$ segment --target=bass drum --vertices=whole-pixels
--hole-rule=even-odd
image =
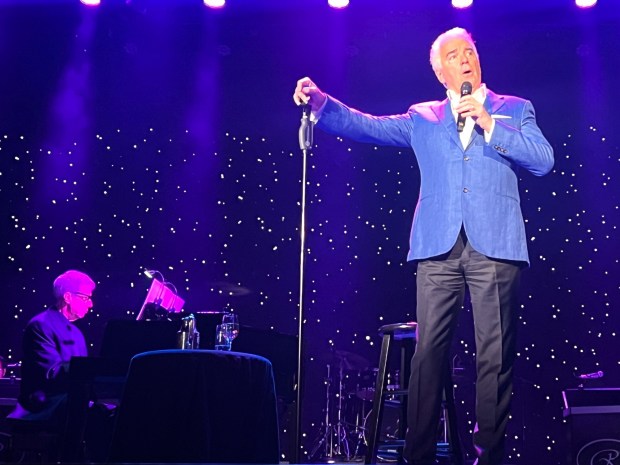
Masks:
[[[400,425],[401,405],[399,401],[386,400],[384,404],[383,418],[378,438],[379,442],[390,441],[399,439]],[[366,454],[368,443],[370,439],[370,420],[373,410],[371,409],[366,415],[364,419],[364,426],[361,430],[362,434],[360,434],[355,453],[356,456],[362,457]],[[377,463],[391,463],[399,461],[399,452],[397,448],[388,448],[390,449],[379,448],[377,452]]]
[[[386,400],[384,403],[383,416],[378,437],[379,441],[391,441],[399,439],[401,411],[402,411],[400,402],[396,400]],[[365,444],[368,443],[370,431],[370,418],[374,409],[370,409],[364,420],[364,429],[363,427]]]

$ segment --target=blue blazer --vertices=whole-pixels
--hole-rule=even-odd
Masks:
[[[330,133],[369,143],[412,148],[417,158],[421,176],[420,190],[411,230],[408,260],[420,260],[446,253],[453,247],[462,225],[473,248],[488,257],[529,263],[524,223],[520,207],[517,172],[521,167],[540,177],[552,169],[554,161],[552,148],[536,124],[534,108],[529,101],[516,97],[498,95],[488,90],[484,106],[496,122],[489,144],[485,141],[483,129],[476,125],[468,146],[462,147],[448,100],[422,103],[411,106],[406,114],[379,117],[358,112],[329,97],[316,126]]]

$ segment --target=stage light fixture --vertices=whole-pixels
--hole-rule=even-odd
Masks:
[[[348,6],[349,4],[349,0],[328,0],[328,4],[333,8],[344,8]]]
[[[225,6],[225,0],[203,0],[204,5],[210,8],[221,8]]]
[[[592,7],[597,4],[597,0],[575,0],[576,6],[577,6],[581,8],[587,8]]]
[[[459,8],[459,9],[463,8],[467,8],[471,6],[473,4],[473,0],[452,0],[452,6],[455,8]]]
[[[101,0],[80,0],[80,1],[83,5],[90,6],[99,6],[101,2]]]

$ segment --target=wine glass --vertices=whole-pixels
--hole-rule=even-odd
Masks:
[[[216,325],[215,346],[215,350],[219,350],[230,351],[232,342],[231,335],[229,331],[227,326],[223,325]]]
[[[238,315],[233,313],[225,313],[222,318],[222,325],[226,327],[230,338],[231,342],[238,336],[239,332],[239,322]]]

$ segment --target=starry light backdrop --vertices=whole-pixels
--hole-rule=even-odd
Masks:
[[[327,8],[326,2],[234,1],[222,11],[212,11],[193,1],[108,1],[93,10],[74,2],[1,2],[0,7],[0,170],[2,310],[0,320],[0,354],[19,362],[21,330],[33,315],[51,304],[52,278],[69,268],[83,269],[96,279],[95,310],[80,323],[96,355],[105,322],[111,318],[135,318],[150,283],[141,273],[144,268],[158,269],[180,290],[188,311],[233,310],[244,324],[294,335],[297,329],[301,156],[296,144],[300,114],[291,97],[296,80],[308,74],[325,90],[354,107],[377,115],[404,112],[411,103],[445,97],[428,64],[428,48],[439,33],[458,24],[472,30],[480,52],[484,81],[496,92],[523,96],[533,100],[540,125],[556,151],[555,171],[541,179],[523,172],[521,187],[532,265],[523,275],[521,328],[508,462],[516,464],[561,464],[565,454],[561,390],[579,385],[574,373],[606,372],[589,386],[620,386],[618,347],[620,284],[620,187],[620,121],[616,106],[620,5],[607,1],[588,11],[578,10],[571,1],[524,2],[514,5],[478,0],[472,10],[456,11],[447,2],[357,1],[341,12]],[[408,236],[420,178],[412,151],[363,145],[316,132],[308,173],[304,435],[307,451],[319,432],[324,400],[324,378],[330,350],[343,350],[365,358],[372,369],[378,359],[379,325],[415,319],[414,267],[405,262]],[[464,446],[471,458],[470,433],[473,426],[474,356],[471,312],[466,304],[454,346],[455,366],[462,369],[455,382]]]

